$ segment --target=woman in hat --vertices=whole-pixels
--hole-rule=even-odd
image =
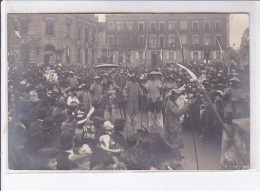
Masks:
[[[164,138],[166,142],[171,148],[176,149],[184,147],[183,142],[182,129],[180,121],[180,116],[189,110],[190,105],[193,104],[189,101],[180,109],[176,102],[177,99],[181,92],[179,90],[173,89],[172,89],[168,95],[169,99],[166,104],[165,113],[164,132]]]

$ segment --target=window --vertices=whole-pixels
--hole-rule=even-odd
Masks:
[[[160,32],[164,32],[165,30],[165,22],[159,22],[159,28]]]
[[[117,38],[117,45],[122,45],[122,38],[123,37],[119,36]]]
[[[159,36],[160,44],[160,48],[164,48],[165,38],[166,37],[161,36],[160,38]]]
[[[81,27],[78,27],[77,33],[78,31],[78,37],[77,35],[79,41],[81,38]]]
[[[182,30],[186,30],[187,28],[187,21],[181,21],[180,24],[180,29]]]
[[[138,25],[138,31],[140,32],[144,31],[144,23],[143,22],[139,22]]]
[[[26,20],[22,20],[21,23],[21,34],[28,34],[28,21]]]
[[[176,52],[171,51],[170,53],[169,51],[169,60],[176,60]]]
[[[77,57],[77,62],[80,63],[81,63],[81,48],[78,48]]]
[[[143,51],[139,51],[139,57],[141,61],[143,58],[144,52]]]
[[[72,24],[68,23],[66,25],[66,36],[71,37],[71,25]]]
[[[155,32],[156,28],[156,23],[155,22],[151,22],[150,25],[150,31]]]
[[[193,35],[192,38],[192,44],[194,45],[198,45],[199,43],[199,36],[197,35]]]
[[[126,25],[127,30],[132,31],[133,24],[131,23],[133,22],[127,22]]]
[[[220,45],[221,43],[221,36],[220,35],[216,35],[216,42],[215,42],[217,46],[219,41]]]
[[[174,47],[175,43],[175,35],[172,35],[168,37],[168,43],[169,47]]]
[[[115,44],[114,43],[114,37],[112,36],[108,36],[107,41],[108,39],[108,44],[111,45]]]
[[[168,25],[168,30],[170,31],[174,31],[175,29],[175,22],[169,22]]]
[[[122,31],[123,29],[123,22],[118,22],[117,25],[117,31]]]
[[[192,22],[192,28],[193,32],[198,32],[199,30],[199,23],[197,20],[196,22]]]
[[[187,35],[180,35],[181,43],[183,44],[187,44]]]
[[[112,22],[108,22],[108,30],[110,31],[114,30],[114,23]]]
[[[206,46],[210,45],[210,35],[204,35],[204,43]]]
[[[220,51],[216,51],[216,59],[221,59],[221,52]]]
[[[198,55],[199,55],[197,51],[194,51],[193,54],[193,59],[198,59]]]
[[[95,32],[95,28],[92,28],[92,43],[95,43],[95,39],[96,33]]]
[[[46,35],[54,35],[54,22],[52,21],[46,21]]]
[[[89,29],[85,29],[85,40],[88,41],[89,39]]]
[[[191,51],[191,59],[196,59],[194,60],[201,59],[201,52],[199,51]]]
[[[138,39],[138,44],[140,45],[144,45],[144,36],[139,36]]]
[[[209,32],[210,30],[210,22],[209,21],[205,21],[204,24],[204,30],[205,32]]]
[[[221,21],[216,21],[215,24],[215,29],[217,32],[221,31]]]
[[[150,46],[155,47],[156,45],[156,37],[155,36],[151,36],[149,39]]]

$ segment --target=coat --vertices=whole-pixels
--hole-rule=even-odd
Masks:
[[[179,148],[183,146],[183,142],[182,129],[180,121],[180,116],[186,112],[187,110],[188,112],[188,106],[184,105],[180,110],[177,104],[171,100],[168,100],[166,104],[165,113],[164,132],[164,138],[167,144],[172,148]]]

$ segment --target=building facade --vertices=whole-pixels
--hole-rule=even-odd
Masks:
[[[106,16],[106,40],[113,56],[111,58],[111,62],[130,66],[148,66],[169,65],[176,62],[182,62],[182,55],[180,42],[182,43],[183,51],[185,60],[190,61],[202,62],[209,61],[221,61],[221,54],[218,42],[219,42],[223,50],[229,47],[229,14],[111,14]]]
[[[97,64],[97,33],[98,21],[94,14],[8,14],[8,56],[9,62],[16,64],[37,64],[60,63],[66,65],[84,65],[84,66]]]

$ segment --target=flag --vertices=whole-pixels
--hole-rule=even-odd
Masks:
[[[147,46],[147,40],[148,42],[147,38],[148,40],[148,34],[146,37],[145,50],[145,60],[146,58]]]
[[[203,85],[199,82],[199,80],[193,72],[184,66],[177,63],[175,64],[177,65],[183,69],[192,77],[193,81],[197,81],[196,82],[199,86],[199,87],[205,91],[205,89]]]
[[[16,36],[19,36],[17,37],[21,38],[21,36],[19,32],[18,31],[14,31]]]
[[[163,60],[163,50],[161,48],[160,56],[162,62]]]
[[[179,32],[177,32],[178,37],[181,48],[182,49],[183,48],[182,45],[180,37]]]
[[[222,59],[224,59],[224,53],[221,46],[219,41],[217,40],[219,48],[220,48]]]

